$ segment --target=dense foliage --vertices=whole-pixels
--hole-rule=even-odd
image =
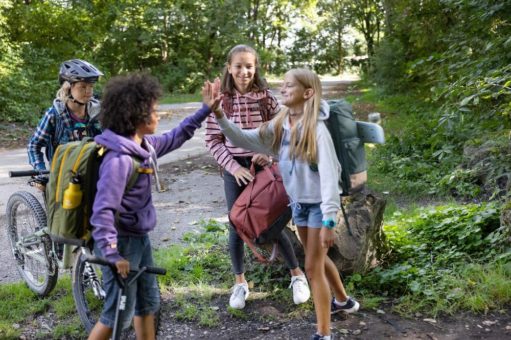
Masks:
[[[511,162],[505,157],[494,156],[476,169],[469,167],[455,168],[460,163],[476,165],[470,158],[481,149],[493,148],[497,154],[502,149],[507,156],[507,130],[510,126],[511,99],[511,1],[474,0],[470,1],[449,0],[412,2],[399,0],[385,1],[386,15],[385,36],[375,53],[370,79],[374,80],[386,98],[390,111],[399,112],[401,119],[400,126],[389,127],[397,131],[379,156],[381,169],[396,174],[411,186],[419,185],[421,192],[454,194],[458,197],[465,198],[496,195],[491,186],[498,189],[496,181],[504,175],[506,184],[510,182]],[[485,142],[494,140],[491,147]],[[494,180],[487,181],[488,176]]]
[[[410,314],[416,311],[426,311],[433,314],[440,312],[454,312],[461,309],[479,311],[484,311],[501,307],[511,302],[511,268],[510,264],[511,256],[508,240],[511,231],[499,224],[499,210],[495,203],[488,204],[456,206],[450,205],[421,209],[410,214],[395,213],[390,220],[386,222],[384,228],[391,250],[378,268],[360,280],[358,287],[393,296],[402,296],[397,307],[404,313]]]
[[[460,1],[450,0],[413,2],[398,0],[383,1],[385,19],[384,36],[371,59],[370,70],[366,78],[372,84],[371,99],[379,103],[378,108],[385,114],[384,125],[388,138],[385,147],[377,149],[373,163],[380,172],[387,174],[390,191],[417,195],[448,195],[465,200],[504,197],[511,185],[511,160],[509,156],[509,142],[507,132],[510,126],[511,88],[510,72],[511,56],[510,23],[511,3],[482,0],[476,1]]]
[[[71,0],[31,1],[0,0],[0,120],[25,121],[48,106],[57,88],[56,76],[59,64],[66,59],[81,58],[91,61],[106,74],[106,79],[119,73],[142,70],[151,72],[159,78],[169,92],[192,93],[198,89],[205,78],[219,75],[224,65],[227,52],[236,44],[249,43],[260,52],[263,71],[278,74],[294,65],[308,65],[320,72],[340,72],[343,67],[344,56],[348,55],[351,43],[344,39],[345,28],[353,19],[346,10],[346,1],[331,0],[327,1],[266,0],[262,1],[238,0],[158,0],[142,1],[122,0],[118,1],[98,0],[75,1]],[[375,1],[366,0],[367,6]]]

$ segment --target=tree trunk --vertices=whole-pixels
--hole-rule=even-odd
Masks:
[[[385,209],[386,201],[381,195],[366,189],[361,192],[352,195],[344,199],[344,203],[348,221],[350,226],[351,233],[350,235],[341,210],[337,217],[337,225],[335,228],[336,239],[333,247],[329,249],[328,255],[336,265],[340,272],[347,274],[358,273],[362,274],[377,266],[381,257],[385,254],[386,250],[385,237],[382,229],[383,221],[383,214]],[[304,252],[296,231],[296,227],[292,226],[288,226],[285,231],[293,244],[296,254],[302,264],[304,261]]]

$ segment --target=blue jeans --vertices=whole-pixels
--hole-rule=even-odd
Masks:
[[[244,265],[244,243],[240,236],[237,233],[234,226],[230,225],[229,232],[229,252],[231,260],[233,273],[237,275],[241,274],[245,272]],[[234,203],[246,186],[245,185],[239,186],[236,181],[235,177],[225,170],[223,171],[224,187],[228,211],[230,211]],[[285,233],[281,233],[279,238],[277,239],[278,249],[284,260],[288,269],[294,269],[298,267],[298,262],[291,243]],[[242,167],[250,168],[251,161],[251,157],[234,157]],[[256,166],[256,172],[262,168]]]
[[[125,310],[121,312],[119,323],[120,329],[124,329],[130,326],[133,316],[143,316],[157,313],[160,306],[160,294],[155,274],[143,273],[136,281],[129,286],[125,288],[126,300],[126,305]],[[117,245],[120,255],[125,259],[129,261],[131,268],[147,266],[154,266],[150,241],[148,235],[138,237],[132,236],[119,236]],[[105,303],[100,318],[100,322],[110,328],[114,328],[115,315],[117,307],[117,300],[119,288],[114,276],[110,267],[106,266],[101,266],[103,275],[103,285],[106,295]],[[129,280],[135,275],[130,273],[127,280]],[[95,246],[95,252],[99,254],[101,253]]]
[[[295,225],[299,227],[318,228],[322,228],[322,217],[323,217],[320,206],[320,203],[311,203],[313,204],[305,203],[292,203],[292,209],[293,221]]]

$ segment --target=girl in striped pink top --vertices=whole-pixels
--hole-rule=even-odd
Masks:
[[[278,102],[269,90],[266,82],[260,74],[258,53],[251,47],[246,45],[236,45],[229,53],[223,75],[221,90],[223,97],[221,105],[223,110],[229,119],[243,129],[253,129],[258,127],[265,121],[272,119],[280,109]],[[253,178],[249,170],[251,163],[256,164],[256,172],[272,161],[266,154],[255,154],[251,151],[234,146],[223,135],[212,113],[206,120],[206,144],[210,152],[223,169],[223,178],[228,211],[246,186]],[[249,294],[248,286],[244,273],[244,244],[231,224],[229,231],[229,250],[233,271],[235,275],[235,283],[229,304],[232,308],[241,309],[245,307],[245,301]],[[279,249],[291,273],[291,284],[294,302],[298,304],[306,302],[310,296],[310,291],[303,271],[299,268],[292,244],[283,232],[278,240]]]

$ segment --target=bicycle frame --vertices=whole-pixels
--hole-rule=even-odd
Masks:
[[[42,243],[42,236],[46,235],[46,232],[42,229],[34,233],[23,237],[16,242],[16,248],[17,252],[21,254],[34,259],[39,262],[45,262],[45,256],[41,255],[39,251],[31,250],[26,251],[28,247],[40,244]]]
[[[37,251],[33,250],[27,250],[27,248],[31,246],[41,244],[43,236],[49,235],[46,227],[45,227],[29,235],[20,238],[16,244],[17,251],[21,254],[25,256],[30,257],[34,259],[39,262],[44,262],[44,256]],[[57,243],[52,242],[52,248],[49,252],[50,256],[56,259],[57,264],[59,269],[68,269],[72,268],[73,258],[73,254],[78,247],[74,245],[64,244],[62,258],[57,257]],[[82,247],[83,250],[88,248]]]

